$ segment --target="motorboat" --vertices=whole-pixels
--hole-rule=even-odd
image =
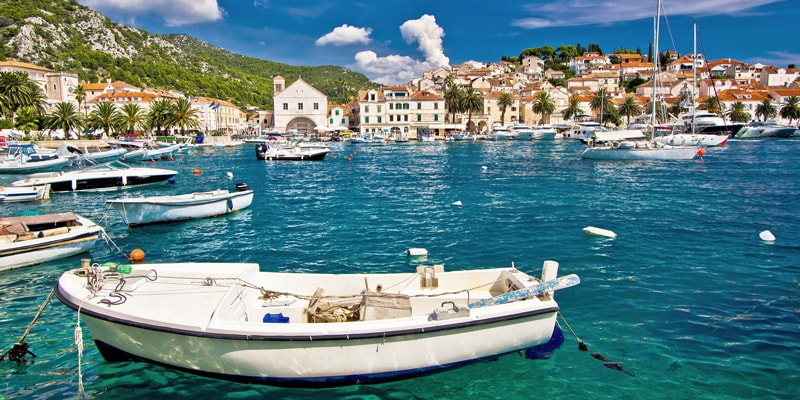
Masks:
[[[33,265],[70,256],[88,251],[104,233],[102,228],[90,220],[70,212],[63,213],[8,217],[0,218],[0,227],[3,231],[0,235],[0,271]]]
[[[519,352],[535,355],[544,346],[557,347],[563,336],[556,323],[559,307],[554,298],[556,290],[580,284],[576,274],[557,277],[558,262],[545,261],[541,279],[512,267],[446,271],[443,265],[420,265],[410,272],[333,274],[293,272],[265,272],[255,263],[226,263],[96,264],[63,272],[54,291],[59,300],[76,311],[106,361],[143,361],[200,375],[240,382],[292,387],[324,387],[385,382],[419,376]]]
[[[86,147],[82,150],[73,145],[66,143],[62,143],[57,150],[59,156],[73,159],[73,163],[82,163],[99,164],[121,159],[127,153],[127,149],[122,147],[103,150],[98,149],[91,151]]]
[[[181,145],[177,144],[173,144],[166,147],[152,147],[146,146],[139,149],[127,152],[122,158],[123,160],[138,161],[153,161],[171,159],[173,158],[173,154],[181,150]]]
[[[235,192],[219,189],[210,191],[173,195],[166,195],[147,197],[136,197],[107,200],[105,204],[114,208],[129,227],[141,226],[151,224],[171,222],[218,216],[235,212],[251,206],[253,196],[253,192],[246,183],[239,183]]]
[[[654,139],[655,142],[673,146],[715,147],[724,146],[730,137],[731,135],[694,133],[670,133],[669,135],[657,136]]]
[[[32,144],[12,143],[6,149],[7,153],[5,157],[0,158],[0,174],[27,174],[39,172],[54,171],[59,171],[71,163],[71,159],[62,157],[55,153],[45,153],[39,152],[36,146]]]
[[[585,142],[596,137],[596,132],[606,131],[599,122],[591,121],[583,121],[579,122],[570,129],[562,133],[562,139],[572,139],[581,140]]]
[[[793,136],[797,133],[797,128],[782,125],[772,122],[754,121],[744,126],[734,137],[738,139],[767,138],[788,138]]]
[[[488,135],[487,139],[497,141],[501,141],[512,140],[516,138],[516,134],[507,126],[498,124],[498,125],[493,126],[492,130]]]
[[[164,182],[176,175],[177,171],[165,169],[145,167],[133,167],[121,161],[115,161],[107,163],[90,166],[80,170],[30,174],[24,179],[12,182],[10,186],[30,186],[50,184],[52,192],[97,191],[119,190],[156,184]]]
[[[515,140],[532,140],[534,136],[534,132],[533,128],[525,124],[520,123],[516,123],[511,126],[511,131],[513,132]]]
[[[536,126],[532,127],[532,140],[552,140],[556,139],[558,135],[558,131],[550,126],[543,125],[541,126]]]
[[[297,146],[284,146],[276,141],[265,141],[255,147],[256,156],[258,160],[277,161],[319,161],[324,160],[325,156],[332,151],[330,148],[309,148]]]
[[[49,199],[50,189],[50,185],[37,185],[39,186],[20,187],[0,186],[0,203],[15,202],[28,202],[40,200],[45,200]]]

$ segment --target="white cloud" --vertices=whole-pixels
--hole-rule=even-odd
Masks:
[[[368,44],[370,41],[371,28],[360,28],[344,24],[335,28],[330,32],[317,39],[315,43],[318,46],[330,45],[339,46],[356,43]]]
[[[392,55],[380,57],[373,51],[361,51],[355,55],[356,66],[353,68],[361,71],[373,81],[383,84],[395,84],[407,82],[416,77],[420,76],[425,72],[441,66],[449,66],[449,58],[443,53],[442,40],[445,31],[436,22],[435,17],[428,15],[424,15],[418,19],[407,21],[400,26],[401,35],[408,44],[418,42],[418,49],[424,54],[425,60],[419,60],[408,56]]]
[[[372,51],[361,51],[356,54],[355,58],[357,66],[353,68],[362,72],[369,77],[372,81],[383,84],[396,84],[411,81],[413,78],[421,76],[423,72],[431,70],[438,66],[426,61],[417,60],[407,56],[393,55],[378,57],[376,53]]]
[[[223,18],[224,11],[218,4],[217,0],[78,0],[81,4],[108,15],[120,16],[130,20],[138,16],[155,15],[163,19],[167,26],[178,26],[217,21]]]
[[[530,4],[523,7],[532,16],[512,21],[512,25],[530,29],[616,23],[654,17],[656,13],[656,8],[651,2],[611,1],[604,2],[600,6],[596,1],[580,0],[555,1],[545,4]],[[784,0],[671,0],[668,5],[662,5],[662,13],[668,17],[680,15],[703,16],[726,14],[733,15],[752,13],[754,9],[763,5],[779,2]]]
[[[410,44],[416,41],[420,50],[424,53],[426,60],[439,66],[449,65],[449,58],[444,55],[442,44],[442,38],[445,34],[443,29],[437,24],[434,16],[425,14],[418,19],[407,21],[400,26],[401,33],[405,41]]]

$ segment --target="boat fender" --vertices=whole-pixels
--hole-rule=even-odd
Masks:
[[[406,255],[411,256],[424,256],[428,255],[428,251],[426,249],[422,248],[410,248],[406,250]]]

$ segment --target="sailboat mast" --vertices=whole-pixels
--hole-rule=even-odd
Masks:
[[[651,118],[653,133],[654,135],[657,123],[656,113],[658,85],[657,84],[659,65],[659,56],[660,58],[658,42],[661,4],[661,0],[657,0],[657,11],[654,20],[654,48],[653,52],[654,56],[653,61],[653,91],[651,103],[652,103],[652,114]]]
[[[697,76],[697,32],[696,21],[693,25],[693,41],[694,45],[693,50],[693,66],[692,64],[693,72],[693,83],[691,99],[692,115],[692,133],[695,133],[696,127],[696,98]]]

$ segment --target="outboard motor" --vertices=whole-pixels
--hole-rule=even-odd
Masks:
[[[265,152],[267,151],[267,147],[266,143],[263,142],[258,144],[255,148],[256,156],[258,160],[265,160]]]
[[[236,190],[239,192],[250,190],[249,186],[247,183],[241,182],[243,183],[236,183]]]

